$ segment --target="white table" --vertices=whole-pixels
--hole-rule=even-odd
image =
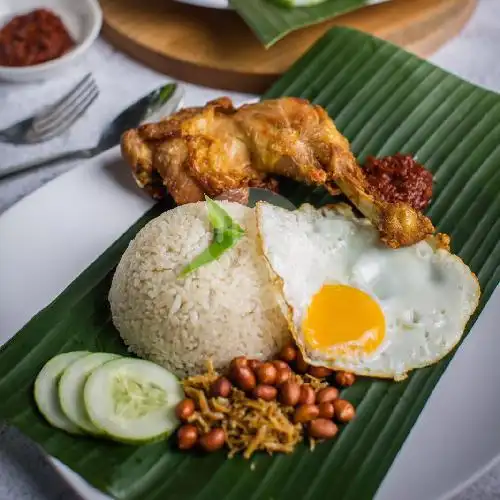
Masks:
[[[0,128],[27,115],[60,95],[80,78],[85,72],[92,71],[101,89],[100,99],[76,126],[63,136],[43,145],[17,147],[0,144],[1,166],[8,166],[56,152],[94,145],[99,132],[125,105],[165,81],[165,77],[134,62],[114,50],[100,39],[91,50],[82,65],[71,74],[59,80],[31,86],[15,86],[0,83]],[[500,92],[500,66],[498,57],[500,45],[500,0],[481,0],[478,10],[462,34],[444,47],[432,58],[433,62],[475,83]],[[78,498],[57,474],[42,453],[27,439],[14,429],[5,427],[0,422],[0,500],[74,500]],[[27,194],[73,166],[67,164],[0,182],[0,213]],[[482,477],[453,500],[492,500],[500,498],[500,465]],[[201,104],[222,93],[216,90],[187,85],[186,105]],[[244,94],[230,93],[236,103],[250,97]]]

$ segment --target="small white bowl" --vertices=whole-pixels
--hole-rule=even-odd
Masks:
[[[74,48],[59,58],[37,65],[21,67],[0,66],[0,79],[12,82],[29,82],[45,80],[58,75],[72,67],[82,56],[96,39],[99,34],[102,23],[102,12],[97,0],[0,0],[0,23],[2,27],[14,17],[41,8],[46,8],[51,10],[60,17],[76,44]]]
[[[176,0],[182,3],[185,3],[203,7],[221,9],[231,9],[228,0]]]

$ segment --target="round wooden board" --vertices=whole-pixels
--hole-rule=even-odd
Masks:
[[[421,56],[427,56],[460,31],[475,9],[476,0],[398,0],[370,6],[323,23],[291,33],[269,49],[265,49],[241,18],[233,11],[202,8],[180,3],[173,0],[100,0],[104,15],[103,35],[116,47],[149,66],[174,78],[216,88],[256,93],[262,93],[329,28],[338,25],[354,27],[393,42]]]

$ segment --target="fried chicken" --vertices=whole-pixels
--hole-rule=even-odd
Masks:
[[[245,105],[236,110],[228,97],[209,102],[205,107],[185,109],[158,123],[147,124],[126,132],[122,138],[122,154],[131,166],[138,185],[157,197],[162,197],[167,191],[179,205],[203,200],[204,194],[215,197],[229,190],[245,187],[261,187],[276,189],[275,175],[283,176],[312,185],[323,185],[332,192],[339,188],[351,201],[380,230],[382,241],[394,248],[417,243],[435,230],[429,219],[406,203],[389,203],[380,198],[370,189],[365,176],[350,150],[348,141],[337,129],[324,109],[299,98],[288,97]]]
[[[203,200],[205,194],[214,197],[228,190],[251,186],[275,189],[276,181],[267,178],[266,172],[258,172],[252,165],[251,151],[246,145],[244,133],[234,118],[236,111],[228,98],[222,98],[208,103],[205,107],[184,109],[159,123],[146,124],[138,128],[127,131],[122,138],[122,154],[131,166],[138,185],[157,198],[162,198],[167,191],[178,205]]]

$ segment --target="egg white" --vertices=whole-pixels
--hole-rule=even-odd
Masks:
[[[366,375],[400,380],[406,377],[408,371],[435,363],[451,351],[461,338],[467,322],[477,306],[480,293],[477,278],[458,257],[439,247],[437,239],[431,238],[410,247],[391,249],[381,244],[377,231],[368,220],[357,218],[343,206],[316,210],[311,205],[303,205],[299,210],[290,211],[264,203],[258,203],[256,211],[262,249],[274,278],[280,283],[283,308],[293,335],[305,358],[311,364]],[[302,325],[312,298],[324,284],[336,284],[353,286],[369,294],[379,305],[385,317],[385,334],[383,342],[370,355],[364,352],[339,354],[327,349],[315,349],[305,341]]]

